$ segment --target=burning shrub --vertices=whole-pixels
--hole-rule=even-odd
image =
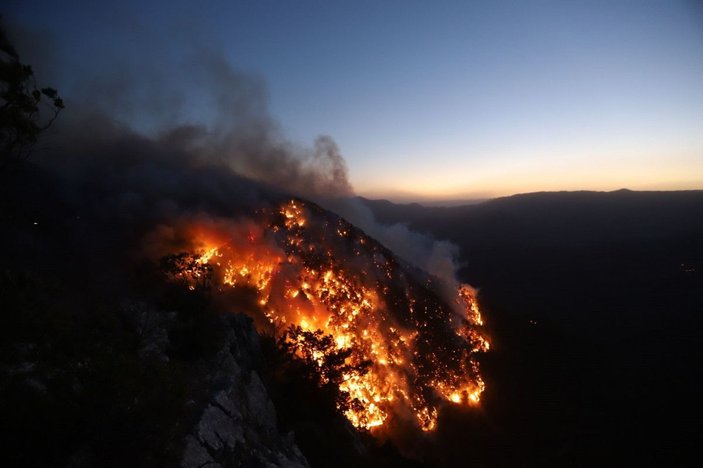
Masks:
[[[205,253],[201,252],[197,253],[181,252],[182,253],[173,254],[162,257],[159,262],[160,271],[171,280],[181,282],[187,285],[189,289],[194,290],[198,288],[206,290],[210,288],[213,274],[213,267],[207,263],[207,258]]]

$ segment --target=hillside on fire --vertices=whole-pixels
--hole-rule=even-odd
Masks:
[[[11,430],[9,461],[12,466],[121,466],[133,459],[149,464],[191,466],[217,462],[223,466],[383,466],[421,463],[410,441],[426,439],[442,424],[440,413],[451,406],[476,411],[485,387],[476,357],[490,348],[473,288],[445,281],[408,263],[348,222],[310,202],[246,179],[223,168],[181,166],[183,161],[135,151],[117,172],[104,173],[86,163],[85,173],[65,175],[24,163],[3,174],[2,201],[2,387],[2,418]],[[146,168],[182,178],[176,192],[140,182],[135,175],[146,174]],[[152,149],[149,142],[137,138],[134,147]],[[107,140],[109,148],[121,142]]]
[[[318,136],[312,148],[297,148],[282,137],[267,111],[260,81],[231,69],[222,57],[201,58],[223,124],[170,123],[157,132],[141,132],[89,99],[63,101],[54,88],[39,88],[32,68],[24,64],[2,30],[3,153],[0,168],[0,305],[1,313],[0,418],[10,431],[5,459],[9,466],[206,466],[404,466],[423,463],[448,411],[463,411],[480,419],[480,402],[486,387],[478,359],[491,348],[474,288],[456,280],[451,245],[376,224],[367,209],[353,199],[345,162],[331,137]],[[364,230],[322,206],[360,220]]]

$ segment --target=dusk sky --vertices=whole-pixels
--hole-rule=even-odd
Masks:
[[[30,33],[43,43],[25,56],[44,56],[45,68],[36,72],[69,97],[79,92],[75,75],[128,73],[139,80],[139,67],[167,63],[187,42],[222,51],[234,68],[261,78],[267,87],[269,110],[287,139],[301,146],[310,145],[320,133],[332,136],[346,158],[353,187],[361,195],[407,201],[481,198],[542,190],[703,189],[703,5],[694,1],[446,1],[221,1],[99,2],[79,1],[48,2],[10,1],[2,13],[10,27]],[[188,73],[170,73],[164,64],[164,78],[189,90]],[[184,107],[187,119],[207,119],[208,109],[195,105]]]

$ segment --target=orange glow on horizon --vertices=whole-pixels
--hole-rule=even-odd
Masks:
[[[631,190],[703,190],[703,144],[697,151],[693,142],[691,147],[675,151],[654,150],[638,152],[633,148],[602,150],[591,157],[586,149],[580,152],[567,151],[559,152],[545,150],[544,154],[534,153],[517,153],[511,156],[504,155],[498,160],[481,163],[454,162],[450,166],[434,165],[429,163],[418,170],[382,171],[376,166],[367,168],[362,177],[353,181],[357,193],[368,198],[383,198],[401,202],[423,202],[434,203],[443,201],[478,200],[508,196],[516,194],[549,191],[613,191],[625,188]],[[390,181],[386,174],[394,174]]]

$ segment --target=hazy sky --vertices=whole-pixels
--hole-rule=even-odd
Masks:
[[[148,2],[41,2],[13,0],[5,11],[8,20],[41,34],[54,49],[50,57],[64,73],[55,75],[59,89],[80,66],[111,70],[111,51],[135,53],[142,48],[164,54],[178,54],[178,43],[191,40],[223,50],[234,67],[262,78],[267,84],[270,109],[287,138],[302,145],[310,145],[319,133],[335,138],[349,165],[351,180],[358,194],[403,199],[449,199],[491,196],[538,190],[682,189],[703,187],[703,7],[697,1],[456,1],[256,1]],[[185,77],[168,75],[174,82]]]

